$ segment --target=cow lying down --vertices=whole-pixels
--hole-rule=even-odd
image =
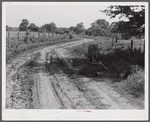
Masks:
[[[82,66],[79,70],[79,74],[88,76],[92,77],[95,76],[99,76],[101,71],[106,71],[109,69],[105,67],[104,64],[103,64],[100,62],[96,63],[98,64],[94,64],[88,63]]]

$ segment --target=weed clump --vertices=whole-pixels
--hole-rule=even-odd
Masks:
[[[139,66],[138,65],[134,65],[132,68],[132,72],[133,70],[132,74],[130,74],[127,78],[127,83],[128,87],[132,90],[134,95],[137,95],[135,96],[142,94],[140,93],[144,93],[144,88],[145,84],[144,73],[145,75],[143,68],[139,68]]]

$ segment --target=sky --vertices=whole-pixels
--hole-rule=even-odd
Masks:
[[[53,22],[55,23],[57,27],[65,27],[76,26],[78,23],[83,22],[85,27],[85,28],[89,28],[92,22],[93,23],[95,20],[100,19],[104,19],[110,23],[114,21],[119,21],[119,19],[118,18],[110,19],[110,17],[99,11],[102,10],[107,9],[108,5],[109,6],[111,5],[95,4],[86,4],[80,3],[82,4],[53,4],[55,5],[51,4],[46,5],[40,4],[24,5],[8,4],[6,7],[6,25],[13,27],[19,27],[20,24],[22,19],[26,19],[30,22],[28,23],[34,23],[38,26],[43,26],[41,25],[47,24]]]

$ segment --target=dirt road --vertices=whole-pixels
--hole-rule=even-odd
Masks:
[[[6,108],[11,109],[70,109],[144,109],[144,101],[134,98],[123,91],[118,91],[113,88],[110,79],[96,78],[90,78],[71,73],[68,68],[72,66],[70,60],[73,56],[68,53],[67,49],[77,45],[93,41],[92,39],[83,39],[78,41],[66,43],[64,44],[51,46],[43,49],[38,50],[32,53],[23,55],[19,59],[15,59],[12,63],[7,65],[7,73],[6,96]],[[53,52],[55,56],[55,59],[53,63],[49,64],[46,61],[46,53],[50,53]]]

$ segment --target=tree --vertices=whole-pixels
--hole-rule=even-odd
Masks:
[[[38,30],[39,32],[39,27],[37,26],[33,23],[31,23],[28,27],[29,30],[37,32]]]
[[[132,5],[128,6],[109,6],[108,9],[106,9],[102,11],[100,11],[104,13],[108,16],[110,16],[110,18],[116,18],[114,17],[119,16],[120,19],[124,17],[125,18],[129,20],[127,21],[120,21],[116,23],[112,23],[116,25],[114,27],[115,31],[116,31],[128,36],[140,36],[144,35],[145,31],[144,33],[145,27],[145,7],[141,5],[142,6],[136,5],[134,6]]]
[[[9,31],[9,28],[6,24],[6,31]]]
[[[111,32],[112,34],[121,33],[122,38],[125,39],[129,39],[131,36],[131,32],[129,31],[125,31],[128,30],[130,28],[128,22],[120,21],[118,22],[112,22],[111,27]]]
[[[6,31],[12,31],[12,27],[9,27],[7,24],[6,26]]]
[[[51,32],[56,29],[56,24],[53,22],[49,23],[51,24],[46,24],[41,27],[41,30],[48,32]]]
[[[19,31],[27,31],[27,28],[29,24],[29,21],[27,19],[23,19],[19,27]]]
[[[83,22],[81,22],[77,24],[76,27],[81,30],[85,29],[84,28]]]
[[[84,26],[82,22],[81,22],[77,24],[75,30],[76,34],[78,34],[84,31]]]
[[[85,32],[86,35],[91,36],[92,34],[92,30],[88,29],[86,29]]]
[[[110,27],[108,22],[104,19],[99,19],[95,21],[96,22],[91,23],[91,27],[90,28],[93,32],[92,31],[93,35],[94,36],[108,36],[109,35]]]
[[[64,27],[59,27],[61,28],[56,28],[55,31],[57,34],[68,34],[69,33],[69,29]]]
[[[76,29],[77,28],[72,26],[68,29],[73,32],[76,30]]]
[[[99,19],[95,21],[96,22],[91,23],[91,28],[100,28],[106,30],[108,28],[109,24],[105,19]]]
[[[68,34],[69,33],[69,29],[65,29],[64,32],[66,34]]]
[[[6,27],[6,31],[19,31],[19,28],[17,27],[9,27],[7,24]]]

